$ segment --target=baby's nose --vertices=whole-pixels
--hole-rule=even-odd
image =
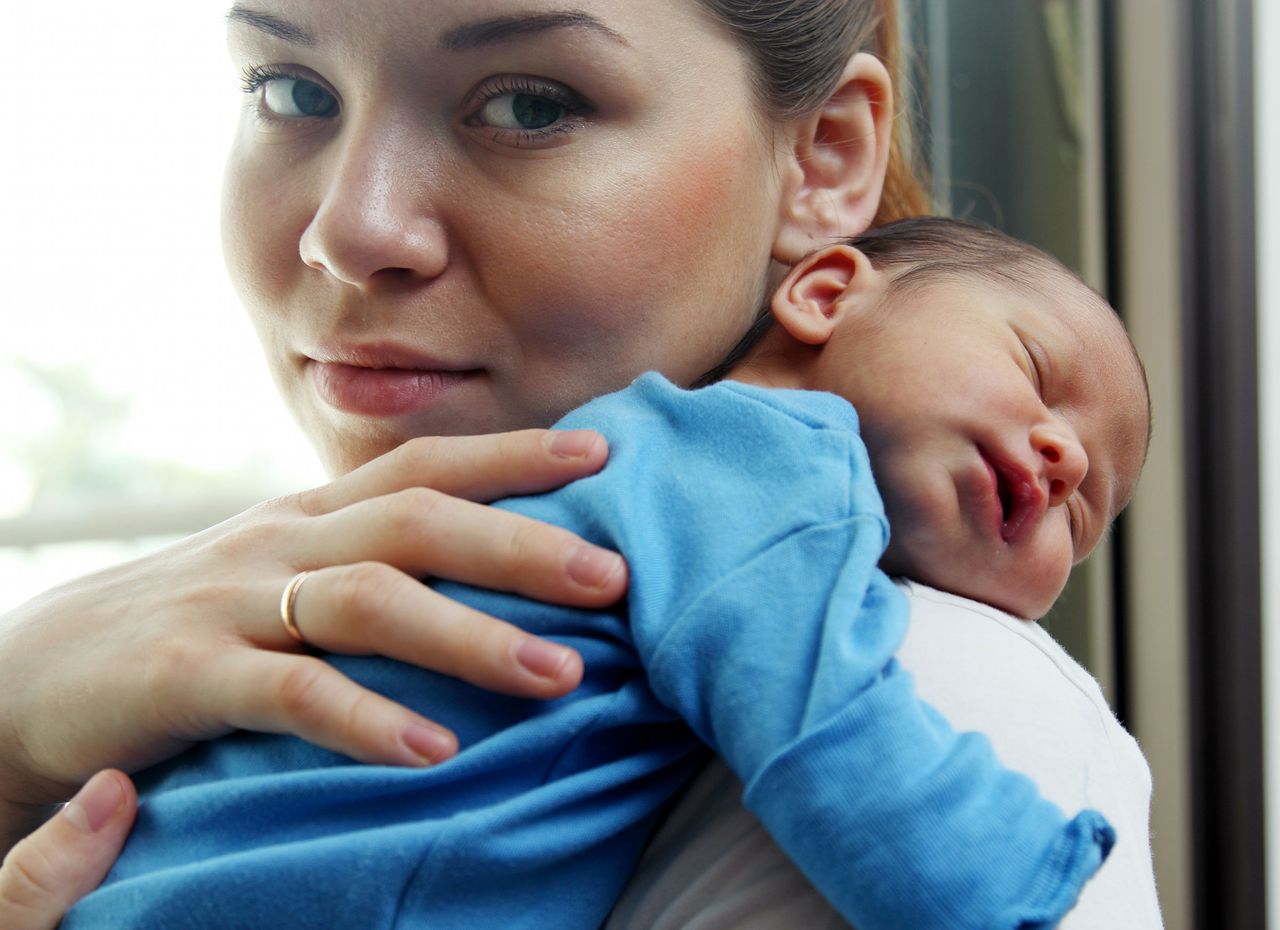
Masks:
[[[1064,423],[1038,427],[1032,431],[1032,444],[1040,458],[1043,475],[1048,485],[1050,507],[1064,503],[1077,489],[1088,472],[1089,464],[1088,456],[1074,431]]]

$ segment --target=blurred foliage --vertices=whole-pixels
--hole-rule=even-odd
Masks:
[[[105,391],[84,366],[49,365],[19,359],[17,369],[53,403],[57,420],[44,434],[23,444],[16,458],[30,473],[32,490],[29,514],[85,508],[103,500],[174,500],[263,487],[271,469],[254,460],[229,470],[204,470],[174,460],[139,457],[124,438],[132,408],[130,398]]]

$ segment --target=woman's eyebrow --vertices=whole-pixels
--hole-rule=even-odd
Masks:
[[[237,23],[249,26],[291,44],[311,47],[317,44],[316,39],[303,29],[267,13],[252,10],[236,4],[226,14],[227,23]]]
[[[507,42],[557,29],[585,29],[595,32],[623,45],[630,45],[624,37],[588,13],[577,10],[563,10],[514,15],[481,20],[451,29],[443,34],[440,40],[441,47],[447,51],[456,52]]]

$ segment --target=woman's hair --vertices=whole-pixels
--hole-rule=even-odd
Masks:
[[[882,60],[893,79],[896,104],[902,97],[903,80],[897,22],[897,0],[699,0],[746,48],[755,64],[757,92],[772,115],[785,120],[817,111],[831,96],[850,57],[857,52],[868,51]],[[883,193],[873,225],[929,212],[928,200],[898,127],[907,122],[900,116],[895,117]]]
[[[786,120],[818,111],[832,95],[852,54],[866,51],[881,59],[893,80],[895,102],[887,170],[873,227],[930,212],[928,199],[916,167],[910,158],[900,127],[908,124],[900,104],[905,84],[898,30],[897,0],[697,0],[744,45],[755,65],[755,84],[761,103],[774,118]],[[691,383],[690,387],[701,387],[719,380],[761,340],[773,323],[767,300],[746,332],[723,360]]]

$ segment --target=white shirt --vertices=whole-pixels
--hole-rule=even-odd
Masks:
[[[909,582],[901,584],[911,603],[911,626],[898,658],[915,675],[918,692],[958,729],[986,732],[1004,764],[1032,776],[1044,795],[1071,816],[1085,806],[1101,811],[1117,830],[1117,843],[1098,874],[1085,887],[1077,905],[1060,926],[1066,930],[1156,930],[1163,927],[1156,894],[1149,835],[1150,771],[1136,743],[1113,716],[1095,680],[1038,625],[972,601]],[[771,930],[775,928],[844,928],[848,926],[807,882],[741,804],[742,785],[719,760],[696,777],[654,837],[607,925],[607,930]]]

